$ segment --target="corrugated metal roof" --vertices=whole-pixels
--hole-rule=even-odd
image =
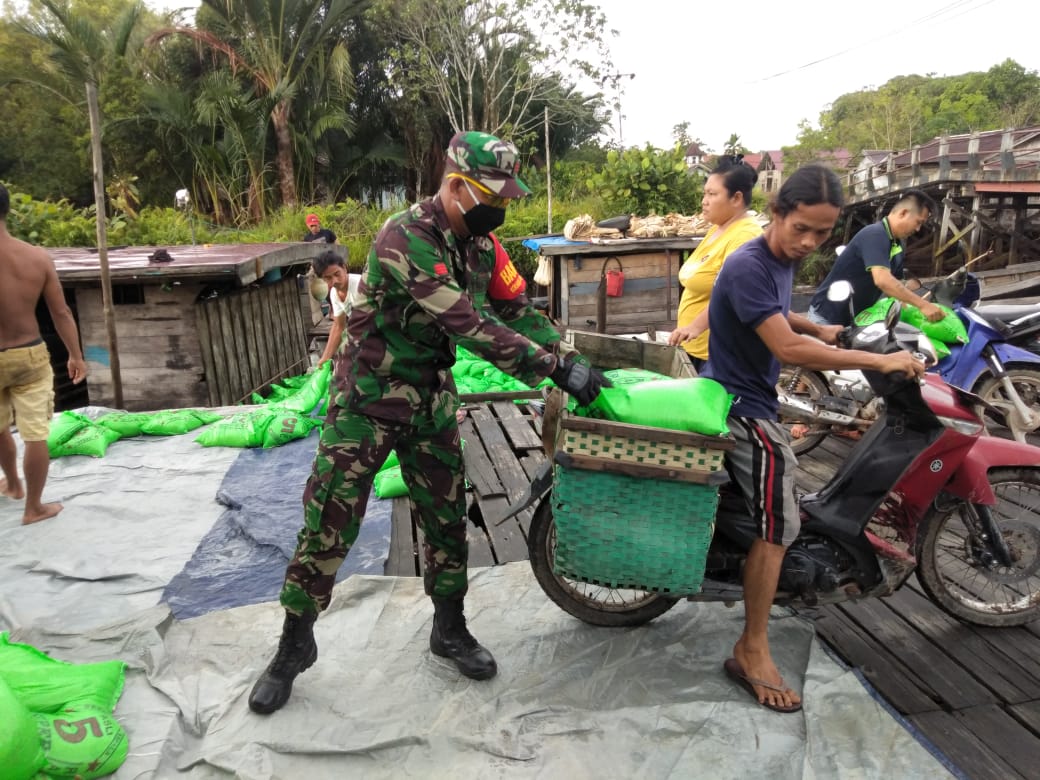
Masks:
[[[306,262],[328,248],[326,244],[295,242],[279,243],[179,246],[162,247],[148,246],[110,248],[107,254],[111,280],[118,282],[152,283],[160,280],[190,277],[197,279],[236,279],[240,285],[248,285],[272,270]],[[54,261],[60,280],[64,283],[97,281],[100,277],[100,265],[97,249],[79,248],[48,249]],[[153,264],[148,258],[159,249],[165,249],[173,261]]]

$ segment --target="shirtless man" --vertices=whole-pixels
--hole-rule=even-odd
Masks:
[[[63,508],[60,503],[40,503],[49,467],[50,458],[47,443],[54,402],[53,377],[48,349],[41,336],[35,313],[36,306],[42,295],[56,328],[69,354],[67,369],[73,383],[82,382],[87,373],[74,318],[66,303],[53,261],[45,251],[14,238],[6,230],[10,201],[9,192],[0,184],[0,336],[0,467],[4,476],[0,481],[0,495],[16,500],[26,499],[22,524],[31,524],[57,515]],[[16,469],[17,449],[11,430],[11,422],[16,422],[25,447],[23,465],[25,480],[24,487]]]

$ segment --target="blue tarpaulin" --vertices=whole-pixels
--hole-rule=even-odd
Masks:
[[[225,476],[217,495],[218,500],[227,508],[201,541],[189,561],[165,588],[162,599],[178,619],[191,618],[216,610],[276,600],[303,521],[302,494],[313,460],[317,439],[315,434],[273,449],[249,449],[242,451]],[[357,541],[337,575],[337,582],[354,573],[382,574],[390,538],[391,500],[377,500],[373,494]]]

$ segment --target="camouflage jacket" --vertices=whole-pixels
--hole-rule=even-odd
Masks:
[[[496,258],[489,238],[458,238],[452,232],[439,196],[423,201],[389,219],[377,235],[361,275],[357,301],[349,316],[344,357],[336,363],[334,403],[375,417],[414,424],[446,421],[459,405],[450,369],[455,361],[455,345],[461,345],[528,384],[535,385],[555,367],[554,348],[561,338],[545,317],[531,307],[523,295],[508,301],[489,300],[488,290]]]

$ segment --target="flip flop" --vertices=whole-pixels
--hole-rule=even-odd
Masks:
[[[786,707],[763,702],[759,702],[757,694],[753,686],[758,686],[781,693],[788,690],[781,678],[780,685],[774,685],[767,682],[746,676],[739,662],[734,657],[724,661],[724,669],[728,677],[740,684],[742,688],[748,692],[757,703],[766,708],[777,712],[786,713],[799,712],[802,708],[802,703],[797,703]]]

